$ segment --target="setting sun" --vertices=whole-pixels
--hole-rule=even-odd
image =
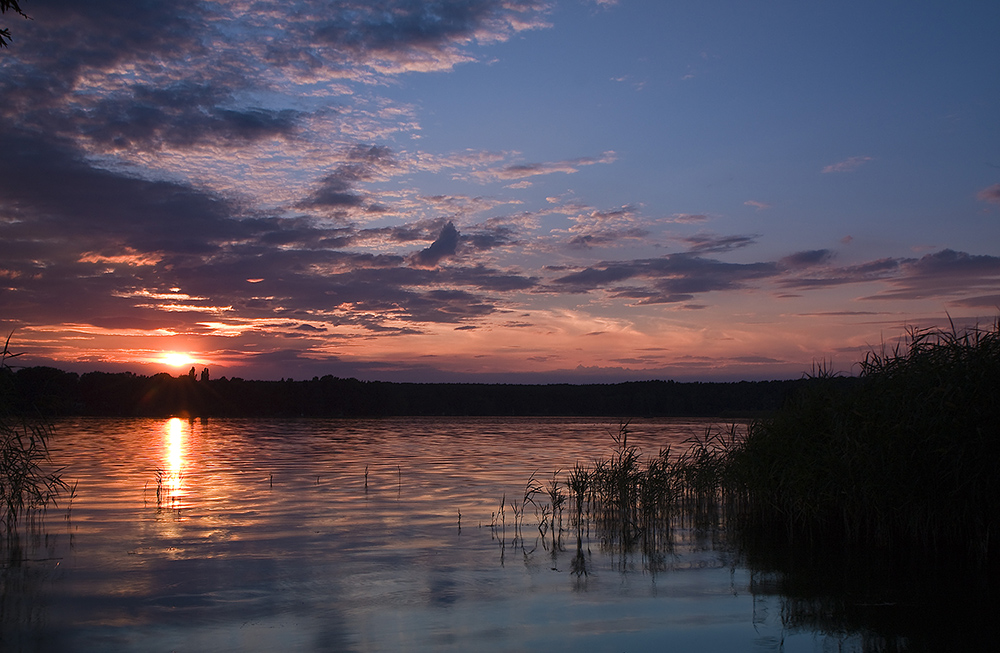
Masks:
[[[182,367],[196,363],[196,360],[184,353],[172,352],[168,352],[163,354],[159,360],[163,363],[175,367]]]

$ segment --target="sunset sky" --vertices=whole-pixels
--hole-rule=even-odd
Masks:
[[[992,324],[1000,308],[1000,2],[800,2],[584,0],[288,1],[21,0],[30,21],[6,12],[0,21],[13,34],[10,47],[0,51],[0,325],[25,363],[78,371],[186,372],[191,364],[221,375],[266,379],[334,376],[413,381],[600,382],[643,379],[712,380],[796,378],[822,360],[847,373],[867,349],[898,338],[907,326]]]

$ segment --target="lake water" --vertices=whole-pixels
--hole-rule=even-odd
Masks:
[[[58,422],[50,444],[53,459],[76,490],[71,504],[64,498],[27,537],[21,560],[2,570],[2,650],[103,651],[527,651],[550,650],[615,651],[761,651],[872,650],[870,634],[845,631],[823,632],[791,623],[787,602],[760,571],[751,572],[704,534],[691,530],[668,556],[652,563],[641,554],[607,549],[594,534],[585,534],[578,548],[575,534],[566,531],[553,547],[550,536],[541,537],[534,514],[527,514],[519,539],[513,527],[491,528],[502,497],[520,497],[531,474],[542,478],[610,454],[618,424],[590,419],[405,419],[373,420],[69,420]],[[633,421],[629,441],[651,456],[668,443],[676,447],[713,424],[703,420]]]

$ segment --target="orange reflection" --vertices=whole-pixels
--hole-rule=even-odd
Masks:
[[[184,447],[185,443],[184,422],[178,418],[170,418],[165,427],[164,456],[164,486],[170,499],[175,501],[179,499],[182,493],[182,471],[184,463]]]

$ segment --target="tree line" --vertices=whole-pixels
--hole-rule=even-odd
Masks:
[[[23,411],[36,411],[53,416],[172,417],[377,417],[400,416],[589,416],[656,417],[681,416],[733,417],[765,414],[780,408],[789,395],[810,383],[811,379],[743,382],[681,382],[657,380],[601,384],[481,384],[469,383],[397,383],[325,376],[306,380],[259,381],[236,378],[210,379],[207,372],[177,376],[164,373],[148,376],[125,373],[90,372],[80,375],[50,367],[29,367],[1,372],[10,376],[5,386],[14,394],[10,400]],[[854,381],[849,377],[837,381],[846,384]]]

